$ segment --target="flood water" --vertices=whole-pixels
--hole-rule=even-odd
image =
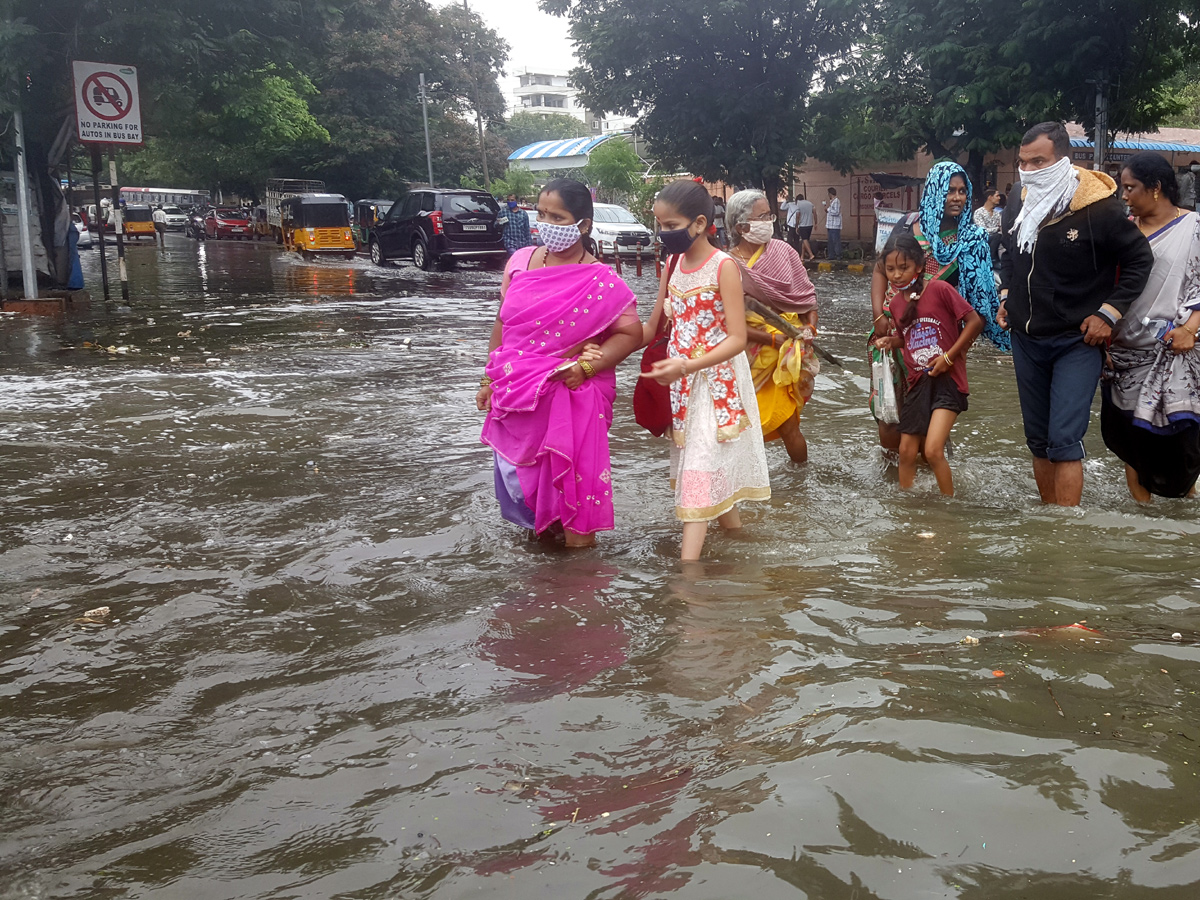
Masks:
[[[929,471],[904,495],[875,446],[862,337],[870,318],[865,276],[819,274],[823,342],[848,368],[825,366],[803,420],[812,461],[797,469],[771,444],[772,502],[745,508],[742,536],[710,535],[701,569],[681,570],[664,446],[636,427],[628,404],[637,365],[626,363],[612,436],[617,529],[575,555],[534,543],[499,518],[474,401],[500,276],[471,268],[443,274],[341,261],[307,264],[266,245],[191,242],[172,234],[167,251],[131,248],[132,304],[54,318],[0,317],[0,444],[5,494],[0,539],[0,898],[376,899],[391,898],[810,898],[816,900],[943,898],[1194,898],[1200,894],[1199,505],[1181,500],[1136,507],[1093,422],[1082,510],[1041,507],[1024,447],[1011,365],[986,347],[971,353],[971,405],[954,430],[956,499],[941,499]],[[655,282],[631,279],[648,311]],[[98,297],[95,252],[85,254],[89,283]]]

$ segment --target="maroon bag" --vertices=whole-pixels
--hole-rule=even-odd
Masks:
[[[661,385],[649,378],[639,378],[632,397],[635,420],[639,425],[657,437],[665,435],[671,429],[672,417],[669,386]],[[644,373],[650,372],[655,362],[668,358],[667,348],[670,332],[670,320],[663,312],[654,338],[642,353],[640,371]],[[673,273],[679,257],[674,255],[668,265],[668,281]]]

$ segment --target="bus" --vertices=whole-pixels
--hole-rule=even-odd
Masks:
[[[207,208],[210,204],[210,192],[205,190],[200,191],[183,189],[154,187],[124,187],[120,187],[120,198],[128,204],[138,204],[176,206],[186,210],[194,207]]]

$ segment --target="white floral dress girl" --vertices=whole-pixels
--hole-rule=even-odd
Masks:
[[[671,385],[672,426],[671,477],[677,516],[682,521],[709,521],[727,513],[740,501],[764,501],[770,498],[769,478],[758,408],[749,363],[743,352],[729,361],[702,369]],[[688,271],[681,262],[670,277],[664,311],[673,323],[667,349],[670,357],[697,358],[717,347],[727,336],[724,306],[720,294],[718,273],[722,264],[737,265],[728,254],[716,250],[697,270]]]

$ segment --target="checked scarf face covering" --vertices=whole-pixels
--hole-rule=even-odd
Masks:
[[[1038,170],[1020,172],[1021,183],[1026,192],[1021,210],[1014,224],[1019,252],[1031,254],[1041,225],[1048,220],[1061,216],[1067,212],[1079,184],[1079,175],[1068,158],[1064,157],[1048,167]]]

